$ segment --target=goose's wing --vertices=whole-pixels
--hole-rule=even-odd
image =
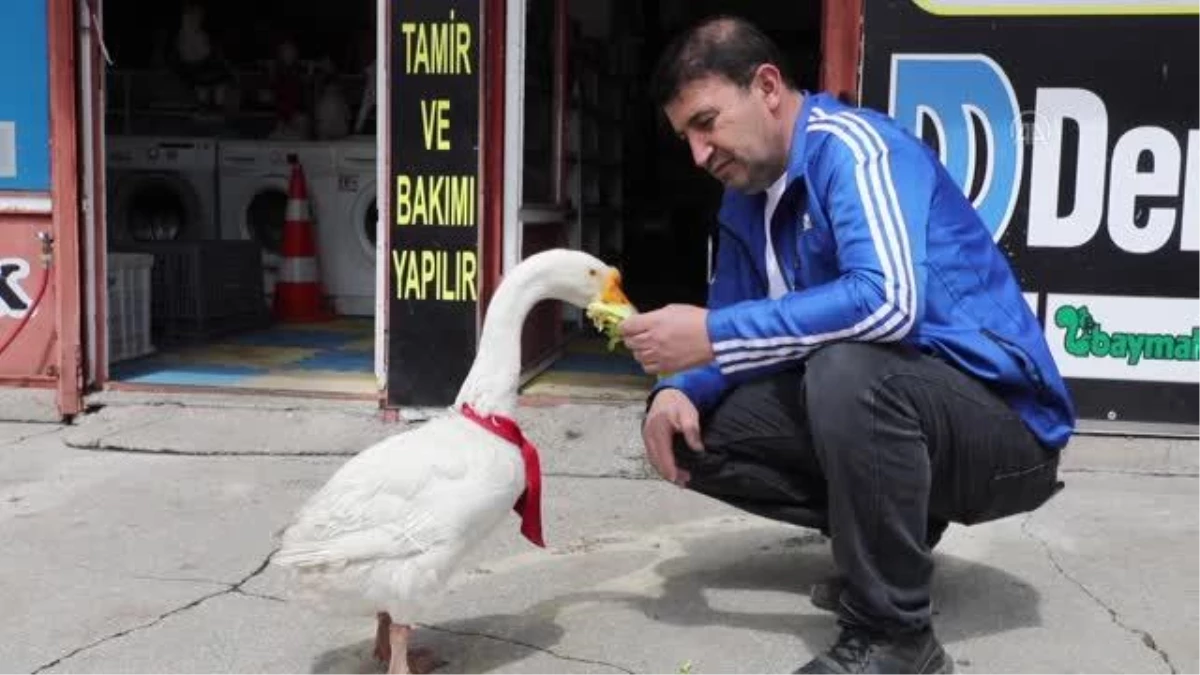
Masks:
[[[491,438],[470,432],[448,435],[445,429],[430,429],[444,432],[424,434],[412,432],[365,451],[341,469],[303,508],[295,524],[284,533],[282,549],[274,558],[281,565],[300,567],[352,563],[377,558],[401,559],[464,544],[480,525],[493,526],[511,506],[515,498],[514,471],[508,463],[498,463],[496,472],[487,468],[495,453],[481,451],[476,444],[494,442]]]

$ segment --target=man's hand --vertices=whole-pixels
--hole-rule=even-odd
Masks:
[[[707,329],[707,309],[689,305],[670,305],[658,310],[632,316],[624,321],[620,328],[623,341],[643,367],[646,372],[652,374],[676,372],[707,363],[713,359],[713,352]]]
[[[664,389],[655,396],[643,427],[643,438],[649,461],[663,478],[684,488],[690,478],[687,472],[677,467],[673,450],[675,433],[682,434],[688,446],[693,450],[699,452],[703,450],[697,409],[687,396],[677,389]]]

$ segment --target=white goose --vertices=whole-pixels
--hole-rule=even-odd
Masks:
[[[408,639],[411,628],[434,602],[464,555],[500,524],[517,503],[537,505],[536,482],[526,486],[527,465],[519,448],[484,425],[511,420],[516,406],[520,364],[520,333],[527,313],[542,299],[557,299],[582,307],[598,301],[628,307],[618,272],[587,253],[558,249],[529,256],[504,277],[487,311],[476,358],[451,410],[412,431],[400,433],[362,451],[350,460],[301,508],[294,522],[285,530],[274,563],[293,571],[300,595],[312,596],[329,610],[380,617],[375,654],[389,662],[389,673],[418,672],[433,663],[431,654],[409,654]],[[540,534],[528,519],[521,531],[540,545]]]

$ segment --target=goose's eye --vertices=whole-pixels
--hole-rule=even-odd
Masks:
[[[593,277],[597,275],[598,274],[597,270],[593,269],[589,269],[589,275]]]

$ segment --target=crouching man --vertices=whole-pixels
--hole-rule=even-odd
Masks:
[[[798,91],[775,45],[754,26],[738,18],[719,18],[696,25],[665,49],[651,85],[670,125],[691,151],[695,164],[725,185],[717,261],[706,307],[674,305],[628,319],[622,326],[623,339],[648,373],[669,373],[653,391],[642,433],[649,460],[664,478],[749,512],[829,533],[839,575],[814,590],[813,602],[836,611],[843,631],[832,647],[797,672],[952,672],[953,664],[931,627],[932,548],[949,522],[974,524],[1036,509],[1062,486],[1057,477],[1059,454],[1074,429],[1074,406],[1010,267],[975,210],[929,148],[882,113],[845,106],[829,95]]]

